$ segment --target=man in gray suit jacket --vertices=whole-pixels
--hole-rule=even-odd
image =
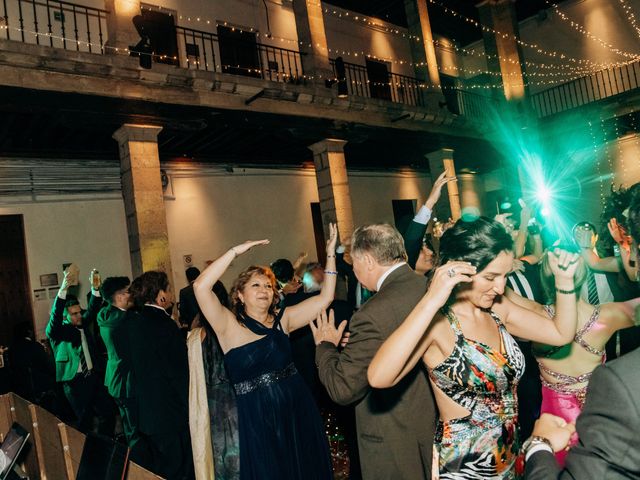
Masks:
[[[535,423],[532,439],[541,439],[527,442],[526,480],[547,480],[551,479],[574,480],[607,480],[640,479],[640,351],[638,349],[595,370],[590,382],[584,410],[578,418],[576,428],[580,439],[567,456],[564,471],[559,467],[551,450],[557,451],[565,448],[574,428],[558,417],[545,415]],[[551,445],[547,446],[542,439],[548,440]]]
[[[426,292],[426,279],[413,271],[406,263],[406,254],[402,236],[388,224],[362,226],[354,232],[351,253],[355,273],[362,286],[377,293],[365,303],[351,319],[349,343],[340,353],[337,348],[340,340],[339,330],[326,321],[323,328],[314,328],[314,336],[317,344],[316,357],[320,378],[334,402],[342,405],[355,404],[358,442],[364,480],[426,480],[431,478],[432,447],[437,414],[432,392],[421,363],[397,385],[388,389],[372,389],[367,382],[367,368],[380,346],[404,320]]]

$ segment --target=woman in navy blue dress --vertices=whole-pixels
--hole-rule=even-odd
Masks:
[[[194,291],[202,312],[215,331],[225,356],[225,364],[236,394],[239,423],[240,455],[240,480],[332,480],[332,470],[328,444],[321,419],[310,391],[296,370],[292,361],[288,333],[309,324],[321,310],[326,309],[333,299],[336,281],[335,266],[336,227],[332,223],[327,248],[326,278],[321,293],[294,306],[276,311],[279,300],[275,277],[268,267],[251,266],[239,275],[231,289],[232,305],[231,310],[225,309],[211,291],[211,287],[223,274],[234,259],[255,246],[268,244],[269,240],[249,241],[232,248],[211,264],[194,283]]]

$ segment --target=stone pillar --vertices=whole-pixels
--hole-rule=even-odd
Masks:
[[[302,67],[305,75],[310,76],[314,78],[314,83],[324,85],[325,80],[334,76],[329,60],[329,54],[327,40],[325,31],[322,5],[320,1],[293,0],[293,8],[295,17],[296,27],[301,55]]]
[[[167,225],[164,204],[157,139],[158,134],[162,128],[157,126],[125,124],[112,135],[118,143],[121,168],[122,187],[127,223],[132,270],[134,277],[148,270],[163,270],[173,282]]]
[[[440,79],[436,54],[427,6],[427,0],[405,0],[404,2],[408,25],[408,32],[413,38],[409,39],[413,61],[416,66],[414,68],[416,76],[419,80],[428,82],[433,85],[440,85]],[[421,66],[417,65],[426,61],[426,66]],[[417,37],[421,40],[416,42],[415,37]]]
[[[484,190],[480,184],[477,174],[467,171],[457,173],[458,184],[458,188],[460,192],[460,196],[461,212],[462,218],[471,220],[480,216],[483,212],[482,199],[484,196]]]
[[[515,101],[524,99],[526,93],[524,85],[523,55],[520,47],[513,37],[520,38],[514,4],[516,0],[482,0],[477,6],[481,23],[499,32],[504,35],[498,35],[483,30],[483,36],[486,54],[491,56],[487,60],[489,71],[501,72],[505,98],[509,101]]]
[[[105,9],[109,12],[107,15],[107,37],[106,46],[121,49],[128,49],[130,45],[135,45],[140,41],[140,37],[132,22],[133,17],[141,14],[141,4],[140,0],[105,0]],[[106,53],[117,53],[113,49],[106,49]]]
[[[443,148],[426,155],[429,165],[433,183],[443,171],[447,170],[447,176],[456,176],[452,149]],[[436,208],[436,217],[444,221],[450,216],[454,221],[459,219],[461,215],[460,199],[459,195],[457,182],[449,182],[446,186],[448,192],[449,206],[448,210],[443,209],[442,206]]]
[[[347,142],[343,140],[333,139],[325,139],[308,147],[313,151],[320,207],[322,215],[325,235],[328,231],[328,223],[337,222],[339,235],[342,242],[351,238],[354,228],[351,200],[344,151],[344,146]]]

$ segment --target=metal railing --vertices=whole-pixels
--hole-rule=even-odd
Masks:
[[[96,53],[104,53],[104,43],[106,39],[106,22],[108,11],[100,9],[58,0],[1,0],[0,22],[3,26],[0,30],[0,35],[10,40],[17,40],[27,43],[40,44],[58,48]]]
[[[303,83],[305,79],[300,52],[260,43],[243,42],[242,46],[244,50],[255,51],[255,57],[250,65],[230,62],[222,64],[220,50],[220,40],[218,34],[178,26],[176,27],[180,57],[180,66],[184,68],[252,76],[278,82],[297,83]],[[229,46],[240,45],[239,41],[235,40],[229,43]]]
[[[453,105],[449,105],[451,111],[459,115],[476,118],[485,118],[497,111],[499,101],[490,97],[456,88],[444,93],[448,104],[453,103]]]
[[[369,75],[366,66],[344,62],[347,87],[350,95],[372,98],[376,98],[409,105],[418,106],[424,106],[423,85],[418,79],[404,75],[393,73],[389,73],[386,81],[376,82],[370,82]],[[335,64],[335,60],[331,59],[331,63],[334,75],[336,75]]]
[[[620,94],[640,87],[640,60],[620,66],[604,69],[594,73],[548,89],[531,96],[532,105],[540,118],[552,115],[590,103]]]

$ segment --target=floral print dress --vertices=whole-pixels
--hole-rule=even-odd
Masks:
[[[493,311],[489,312],[499,328],[502,348],[498,351],[485,344],[465,338],[457,319],[450,309],[444,312],[456,336],[455,346],[449,357],[429,372],[431,382],[450,398],[470,412],[468,416],[439,423],[436,435],[436,447],[439,453],[439,480],[510,480],[520,478],[516,470],[516,462],[520,448],[517,423],[517,384],[525,369],[524,357],[516,342]]]

